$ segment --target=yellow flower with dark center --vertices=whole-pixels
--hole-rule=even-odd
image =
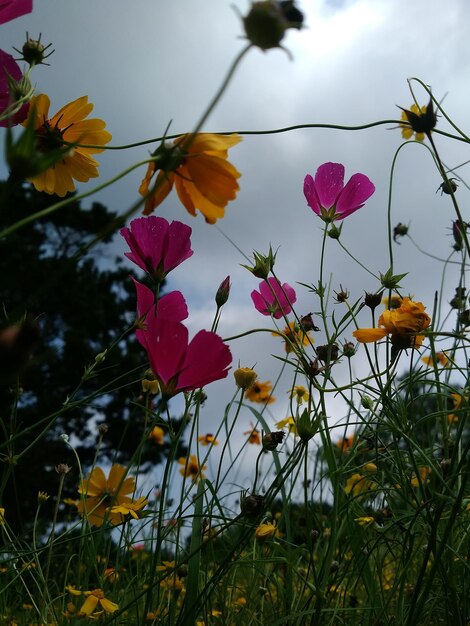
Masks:
[[[308,402],[310,397],[308,392],[306,388],[302,386],[294,386],[290,393],[290,397],[296,399],[298,404],[300,405],[304,402]]]
[[[204,471],[207,467],[204,465],[200,467],[196,455],[190,455],[189,459],[182,457],[179,458],[178,463],[183,466],[180,468],[180,472],[183,476],[192,478],[193,482],[197,482],[205,477]]]
[[[295,421],[294,417],[290,416],[276,423],[276,427],[280,429],[286,427],[287,425],[290,434],[298,435],[296,420]]]
[[[198,442],[203,446],[208,446],[210,445],[217,446],[219,443],[213,434],[208,433],[208,434],[201,436],[198,437]]]
[[[147,172],[139,188],[139,193],[146,197],[144,214],[149,215],[165,199],[174,185],[181,203],[191,215],[195,216],[197,209],[203,214],[207,222],[212,224],[224,216],[225,208],[229,201],[234,200],[239,188],[237,180],[241,175],[234,166],[227,161],[228,149],[240,142],[242,138],[236,134],[228,135],[220,135],[208,133],[199,133],[194,136],[183,135],[175,139],[172,146],[157,149],[155,154],[156,160],[149,163]],[[158,171],[153,188],[150,192],[151,179]]]
[[[135,479],[132,477],[126,477],[127,469],[121,465],[113,464],[107,479],[101,467],[95,467],[87,478],[79,486],[78,491],[85,499],[81,498],[77,505],[79,513],[86,516],[90,524],[97,526],[101,526],[105,520],[115,525],[122,522],[122,518],[121,514],[112,512],[112,507],[128,503],[132,500],[127,496],[135,491]]]
[[[422,303],[413,301],[405,297],[402,302],[399,308],[391,310],[388,309],[383,312],[378,321],[379,328],[359,329],[353,332],[354,337],[361,343],[375,342],[390,334],[392,343],[397,349],[416,348],[421,346],[425,336],[418,334],[430,326],[431,320],[425,311],[425,307]]]
[[[411,126],[407,124],[400,124],[401,132],[403,138],[409,140],[415,135],[415,139],[418,141],[424,141],[425,137],[425,132],[415,132]],[[415,114],[419,116],[426,113],[427,107],[425,106],[419,107],[415,104],[412,104],[410,108],[411,113]],[[401,114],[401,118],[404,122],[408,122],[408,117],[404,109]]]
[[[288,354],[292,352],[297,348],[313,344],[313,340],[310,331],[306,332],[302,328],[297,322],[293,321],[286,326],[283,331],[285,352]],[[273,333],[274,336],[279,336],[279,333]]]
[[[90,155],[104,151],[102,147],[111,140],[112,135],[105,130],[105,121],[98,119],[85,119],[93,109],[93,104],[88,102],[88,96],[83,96],[61,108],[53,117],[49,118],[50,99],[45,93],[31,98],[28,117],[22,125],[27,126],[31,116],[34,116],[34,126],[38,151],[44,155],[65,147],[63,143],[93,145],[98,147],[80,147],[80,145],[73,145],[58,162],[37,176],[28,179],[38,191],[42,191],[62,197],[75,190],[74,180],[86,183],[89,179],[98,177],[98,162]]]
[[[256,382],[250,387],[249,387],[245,393],[245,398],[253,402],[257,403],[270,404],[276,401],[272,394],[272,384],[268,381],[263,382]]]

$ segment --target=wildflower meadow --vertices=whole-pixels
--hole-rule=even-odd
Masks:
[[[470,308],[465,277],[470,253],[467,111],[469,93],[452,78],[444,57],[458,47],[470,16],[464,0],[441,4],[418,0],[425,29],[400,14],[400,27],[414,29],[416,58],[385,35],[394,3],[365,0],[259,0],[230,3],[177,0],[165,7],[104,1],[106,21],[93,2],[67,2],[62,25],[58,0],[0,0],[0,138],[4,145],[0,193],[0,623],[9,626],[57,626],[85,624],[196,626],[470,625],[470,503],[469,354]],[[409,76],[423,55],[445,84],[429,84],[428,77]],[[316,82],[301,71],[306,58],[315,60]],[[312,97],[308,120],[298,118],[302,99]],[[376,28],[375,60],[364,52]],[[333,120],[318,118],[314,103],[320,101]],[[468,73],[468,52],[461,48],[456,58]],[[396,53],[402,59],[393,72],[383,70]],[[51,41],[47,30],[60,22],[58,41]],[[370,94],[366,85],[383,83],[383,93]],[[9,47],[6,40],[21,29],[26,33]],[[341,70],[340,99],[331,95]],[[344,44],[343,71],[334,58]],[[158,34],[147,42],[146,27]],[[449,37],[434,37],[441,27]],[[301,96],[292,86],[305,85]]]

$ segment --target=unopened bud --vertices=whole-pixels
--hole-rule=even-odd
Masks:
[[[250,517],[254,517],[262,514],[264,509],[264,497],[260,495],[252,494],[251,495],[245,496],[241,498],[240,505],[242,513]]]
[[[230,293],[231,284],[230,283],[230,276],[227,276],[222,282],[219,287],[216,294],[215,299],[216,304],[218,308],[222,307],[228,300]]]
[[[264,451],[273,451],[277,448],[280,443],[281,445],[286,434],[282,431],[276,431],[270,432],[265,434],[262,439],[262,446]]]
[[[257,379],[258,375],[253,369],[245,367],[236,369],[234,373],[235,382],[239,388],[245,390],[251,387]]]

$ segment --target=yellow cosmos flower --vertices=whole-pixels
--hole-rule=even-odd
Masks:
[[[353,496],[357,496],[361,494],[365,493],[372,489],[375,485],[375,483],[371,481],[363,475],[358,473],[354,473],[347,479],[345,487],[345,492]]]
[[[362,526],[368,526],[374,523],[375,522],[375,518],[371,516],[362,516],[364,517],[359,517],[354,520],[357,523]]]
[[[400,124],[401,132],[403,138],[409,140],[415,135],[415,139],[418,141],[424,141],[425,137],[425,133],[421,132],[415,132],[411,126],[407,124]],[[415,104],[412,104],[409,110],[413,113],[417,115],[421,115],[426,113],[427,107],[425,106],[419,107]],[[402,111],[401,118],[404,122],[408,122],[408,117],[405,111]]]
[[[206,468],[205,464],[200,468],[196,455],[190,455],[189,459],[182,457],[179,458],[178,463],[183,466],[179,469],[181,474],[186,477],[190,477],[193,481],[197,483],[201,479],[205,478],[205,474],[203,473]]]
[[[290,416],[276,423],[276,427],[280,429],[281,429],[287,426],[290,434],[298,435],[297,425],[295,420],[294,417]]]
[[[111,469],[107,479],[101,467],[95,467],[90,474],[79,486],[78,491],[82,496],[85,496],[85,502],[82,498],[77,504],[79,513],[86,516],[90,524],[97,526],[101,526],[105,520],[115,525],[122,522],[122,517],[120,513],[111,512],[112,507],[127,503],[131,501],[127,494],[133,493],[135,489],[135,479],[131,477],[124,478],[127,472],[126,468],[118,464],[114,464]]]
[[[461,407],[463,400],[467,400],[459,393],[451,393],[450,396],[452,404],[452,409],[455,411],[461,410]],[[458,421],[459,415],[455,413],[450,413],[448,416],[449,423],[454,423]]]
[[[391,310],[388,309],[383,312],[378,321],[379,328],[359,329],[353,332],[353,336],[361,343],[375,342],[390,334],[393,345],[398,349],[415,348],[421,346],[425,336],[418,334],[430,326],[431,320],[425,311],[425,307],[422,303],[413,301],[405,297],[402,302],[399,308]]]
[[[347,452],[348,451],[352,448],[354,444],[356,439],[355,435],[351,435],[343,438],[335,442],[335,446],[343,453]]]
[[[251,429],[242,433],[245,435],[249,435],[248,442],[248,443],[256,445],[261,445],[261,434],[259,430],[252,424],[251,425]]]
[[[270,404],[275,402],[275,397],[272,396],[272,384],[268,381],[263,382],[255,382],[245,393],[245,398],[253,402],[257,403]]]
[[[419,477],[414,473],[410,480],[411,487],[417,488],[422,485],[426,484],[430,482],[428,476],[431,474],[432,470],[430,467],[420,467],[419,470]]]
[[[308,402],[310,397],[308,392],[306,388],[302,386],[294,386],[294,387],[290,393],[290,397],[296,399],[298,404],[300,405],[304,402]]]
[[[309,330],[308,333],[302,329],[297,322],[293,321],[286,326],[283,331],[285,352],[289,354],[294,351],[296,347],[307,346],[313,344],[313,339]],[[271,333],[275,336],[279,336],[279,333]]]
[[[124,500],[119,504],[111,508],[111,514],[119,514],[123,516],[121,521],[124,521],[124,517],[131,515],[135,520],[139,519],[137,512],[141,510],[145,507],[148,502],[148,500],[143,496],[135,500],[128,498]]]
[[[162,147],[156,150],[155,157],[160,152],[162,158],[149,163],[147,172],[139,188],[139,193],[147,197],[143,214],[148,215],[165,199],[174,185],[181,203],[191,215],[195,216],[197,209],[203,214],[207,222],[212,224],[224,216],[225,206],[236,197],[239,187],[237,180],[241,175],[234,166],[227,161],[228,149],[240,142],[242,138],[236,134],[226,136],[208,133],[198,133],[193,137],[186,135],[179,136],[170,148]],[[158,170],[152,193],[150,193],[150,185],[153,177]]]
[[[93,148],[74,146],[54,165],[37,176],[28,179],[38,191],[42,191],[62,197],[75,190],[74,180],[81,182],[86,182],[91,178],[98,178],[98,162],[90,155],[104,151],[102,147],[111,140],[112,135],[105,130],[106,123],[99,119],[85,119],[93,109],[93,104],[88,102],[88,96],[83,96],[61,108],[53,117],[49,118],[49,111],[50,101],[48,96],[43,93],[31,99],[29,114],[23,125],[27,126],[33,115],[38,151],[45,154],[64,147],[64,143],[95,145]]]
[[[267,541],[271,539],[280,534],[275,523],[266,522],[261,524],[256,528],[255,532],[255,536],[258,541],[262,542]]]

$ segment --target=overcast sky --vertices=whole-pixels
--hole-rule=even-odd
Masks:
[[[249,52],[218,106],[205,125],[204,131],[260,130],[302,123],[362,124],[383,119],[399,119],[397,104],[408,108],[412,102],[406,79],[415,75],[429,85],[455,122],[468,130],[470,59],[469,50],[470,6],[467,0],[299,0],[298,5],[305,15],[305,29],[288,33],[284,43],[293,55],[293,61],[281,50]],[[22,45],[25,32],[53,44],[56,51],[50,59],[51,67],[39,67],[34,73],[37,89],[50,95],[52,112],[85,93],[95,105],[94,115],[105,119],[115,146],[159,136],[172,119],[172,133],[190,131],[219,86],[231,61],[243,46],[241,23],[231,5],[246,13],[249,1],[235,0],[137,0],[131,3],[120,0],[36,0],[33,13],[0,27],[0,47],[6,51]],[[317,283],[322,223],[306,205],[302,190],[304,176],[326,161],[342,162],[346,168],[346,177],[361,171],[376,184],[376,192],[364,208],[345,221],[341,242],[375,273],[388,270],[386,226],[390,168],[395,151],[402,142],[400,132],[390,126],[355,132],[310,129],[272,136],[247,137],[230,151],[230,159],[242,174],[239,194],[217,225],[247,254],[279,247],[276,270],[282,281]],[[254,311],[249,294],[259,282],[239,265],[245,261],[216,228],[188,215],[173,193],[157,210],[157,214],[192,225],[194,256],[172,274],[168,287],[181,289],[189,302],[191,332],[211,325],[213,310],[212,299],[219,283],[229,273],[232,278],[232,294],[221,321],[220,332],[224,337],[271,323]],[[412,144],[401,151],[396,168],[392,200],[392,223],[410,223],[412,236],[425,250],[445,259],[451,250],[450,228],[453,215],[450,198],[436,193],[440,180],[427,149]],[[395,248],[396,272],[410,272],[402,286],[431,309],[434,291],[439,288],[442,265],[418,253],[407,239]],[[332,275],[332,288],[346,287],[354,300],[365,290],[375,291],[379,285],[330,240],[326,257],[326,276]],[[280,366],[270,355],[282,353],[280,341],[267,335],[255,341],[252,336],[231,345],[235,364],[256,365],[262,380],[275,378]],[[124,211],[137,199],[137,188],[144,172],[144,167],[95,197],[114,210]],[[98,154],[102,181],[148,155],[151,146],[120,152]],[[213,431],[233,386],[231,374],[227,382],[211,386],[205,419],[208,431]],[[444,162],[452,168],[470,158],[466,145],[436,137]],[[298,314],[318,310],[318,304],[307,291],[298,286]],[[276,420],[286,415],[287,399],[285,384],[276,394],[282,401],[272,406]],[[444,300],[449,300],[457,283],[457,269],[449,268],[446,277]],[[469,192],[462,184],[458,192],[465,220]],[[417,87],[416,92],[421,104],[427,104],[427,95]],[[356,359],[357,373],[363,372],[360,355]],[[441,118],[438,127],[449,131],[449,125]],[[244,431],[249,424],[249,415],[242,416]],[[458,171],[465,179],[468,166]],[[321,345],[321,333],[314,340]]]

